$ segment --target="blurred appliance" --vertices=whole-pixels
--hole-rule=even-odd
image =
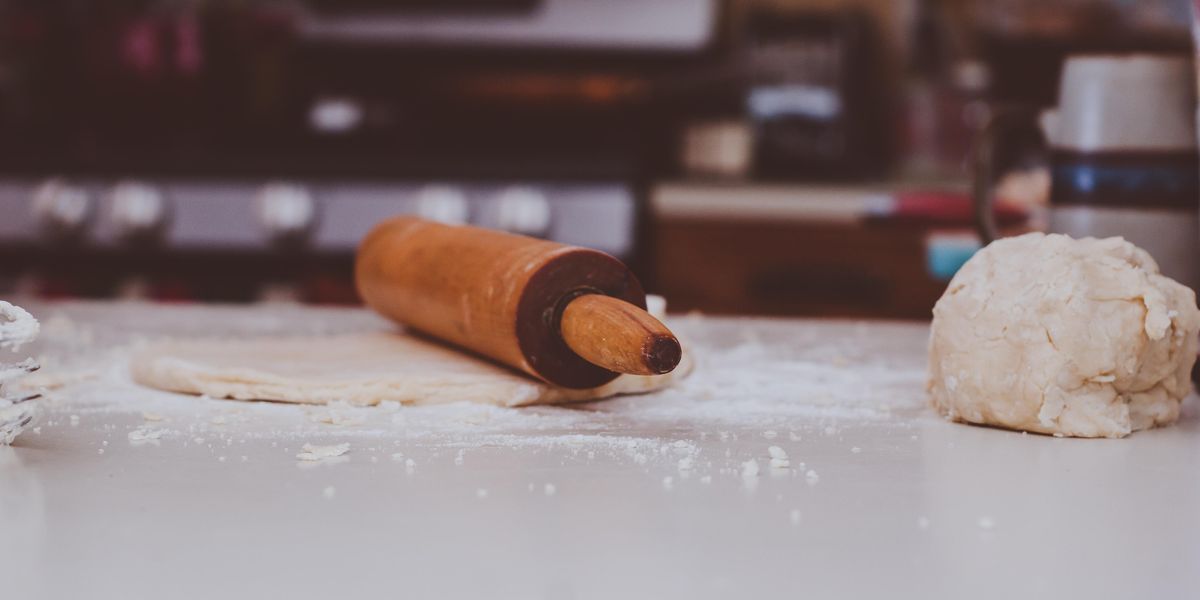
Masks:
[[[870,18],[854,10],[829,13],[783,13],[772,10],[759,10],[750,15],[745,43],[751,76],[745,99],[745,111],[753,124],[755,173],[761,177],[791,179],[856,178],[879,176],[885,171],[891,150],[890,102],[881,45]]]
[[[1200,286],[1200,158],[1197,154],[1195,68],[1190,55],[1133,54],[1129,55],[1082,55],[1069,58],[1063,70],[1058,107],[1041,112],[1037,123],[1028,109],[999,115],[984,132],[977,155],[976,198],[982,234],[988,241],[997,235],[989,211],[993,175],[1009,166],[1031,146],[1048,145],[1051,178],[1049,230],[1077,237],[1122,236],[1147,250],[1157,260],[1164,273],[1192,287]]]
[[[703,0],[308,0],[310,9],[302,20],[301,33],[308,40],[367,42],[412,46],[475,46],[578,49],[595,48],[692,52],[707,46],[714,25],[715,3]]]
[[[999,103],[1016,103],[1041,107],[1055,104],[1062,68],[1067,57],[1079,54],[1150,52],[1154,53],[1189,52],[1192,46],[1189,3],[1178,0],[1075,0],[1055,2],[1040,0],[978,0],[973,2],[939,2],[945,8],[963,14],[965,30],[975,39],[967,41],[965,48],[984,62],[990,75],[989,96]]]
[[[642,190],[654,153],[667,146],[667,131],[651,102],[653,82],[665,72],[703,62],[713,43],[718,0],[456,0],[250,2],[231,0],[163,5],[137,2],[0,0],[0,216],[0,292],[17,288],[49,296],[147,295],[160,298],[251,299],[265,295],[337,301],[354,299],[349,266],[357,239],[378,219],[406,211],[449,222],[470,222],[597,248],[635,261]]]

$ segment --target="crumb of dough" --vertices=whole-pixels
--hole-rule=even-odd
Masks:
[[[162,436],[166,433],[164,429],[159,429],[139,428],[129,432],[127,436],[129,441],[135,443],[139,443],[159,440]]]
[[[743,477],[750,478],[757,477],[759,473],[759,466],[756,460],[751,459],[742,463],[741,473]]]
[[[302,452],[296,455],[297,458],[304,461],[318,461],[326,459],[339,457],[347,453],[350,449],[350,444],[346,443],[324,446],[310,444],[306,443],[302,448]]]
[[[769,462],[770,467],[777,469],[785,469],[790,467],[790,461],[786,452],[778,446],[770,446],[768,449],[768,453],[770,457]]]

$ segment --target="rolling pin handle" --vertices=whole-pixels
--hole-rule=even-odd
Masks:
[[[591,293],[577,296],[569,300],[562,312],[559,327],[561,338],[571,350],[590,363],[617,373],[640,375],[660,375],[672,371],[681,360],[682,352],[678,339],[661,322],[639,307],[619,299],[600,294]]]

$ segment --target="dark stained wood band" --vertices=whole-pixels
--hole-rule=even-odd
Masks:
[[[516,330],[519,346],[526,361],[539,377],[562,387],[581,389],[602,385],[617,377],[618,373],[592,364],[571,350],[561,338],[558,325],[565,303],[582,293],[598,293],[620,299],[644,310],[646,306],[644,290],[634,275],[619,261],[611,256],[595,250],[563,246],[530,277],[521,295],[516,312]]]

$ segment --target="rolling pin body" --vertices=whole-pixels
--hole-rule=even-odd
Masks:
[[[630,331],[638,330],[638,323],[645,323],[645,352],[661,351],[662,343],[673,343],[676,356],[679,344],[663,326],[645,312],[645,295],[641,285],[621,262],[602,252],[473,227],[444,225],[402,216],[379,224],[361,243],[356,262],[356,280],[360,294],[368,305],[386,317],[425,333],[486,356],[557,385],[572,388],[596,387],[614,379],[619,373],[592,363],[570,348],[576,347],[622,372],[640,372],[623,367],[630,359],[606,357],[605,343],[617,347],[624,332],[616,328],[599,331],[609,319],[592,319],[593,314],[620,316],[622,309],[613,307],[611,297],[634,312]],[[581,296],[599,294],[609,298],[572,310],[571,347],[564,340],[560,324],[567,306]],[[679,359],[668,357],[645,360],[652,372],[668,372]],[[639,346],[627,344],[625,354],[636,357]]]

